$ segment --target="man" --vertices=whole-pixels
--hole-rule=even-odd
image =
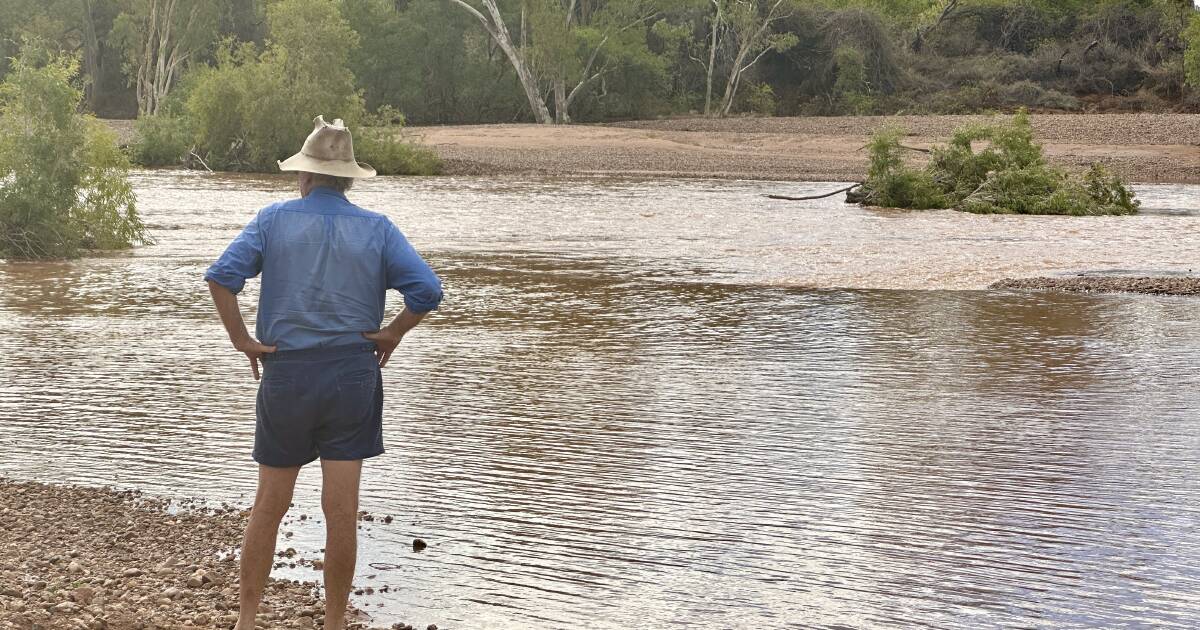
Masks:
[[[301,151],[279,164],[281,170],[298,172],[301,198],[272,204],[261,210],[205,274],[217,310],[235,348],[247,355],[253,376],[258,381],[260,359],[263,371],[257,398],[257,418],[253,457],[259,463],[258,488],[242,549],[240,581],[240,616],[235,630],[252,630],[273,559],[279,523],[288,509],[300,467],[320,457],[323,477],[322,504],[327,530],[324,567],[326,597],[325,630],[342,630],[356,561],[358,500],[362,460],[383,453],[381,370],[403,337],[442,299],[441,282],[388,218],[352,205],[344,195],[355,178],[372,177],[376,171],[355,162],[351,135],[340,119],[329,125],[319,116]],[[255,339],[247,333],[236,298],[247,280],[262,272],[262,279]],[[404,309],[381,330],[387,289],[397,289],[404,297]]]

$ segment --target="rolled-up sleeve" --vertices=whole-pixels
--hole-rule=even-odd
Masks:
[[[216,283],[236,294],[241,292],[247,279],[255,277],[261,272],[263,260],[263,235],[262,226],[267,208],[256,215],[230,244],[219,258],[205,273],[205,279]]]
[[[388,220],[388,225],[384,253],[388,288],[397,290],[403,295],[405,306],[411,312],[419,314],[429,312],[436,309],[442,300],[443,294],[441,281],[426,262],[415,250],[396,226]]]

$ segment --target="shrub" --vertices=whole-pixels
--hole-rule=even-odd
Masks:
[[[869,202],[880,206],[919,209],[942,208],[946,206],[946,200],[927,170],[912,169],[906,165],[905,156],[906,149],[899,143],[905,132],[897,128],[888,128],[874,134],[868,146],[870,157],[867,187],[872,196]]]
[[[93,118],[78,113],[83,93],[72,84],[79,65],[73,57],[57,56],[27,45],[0,86],[0,126],[6,131],[0,135],[0,257],[27,259],[73,257],[85,249],[121,249],[148,240],[135,208],[135,196],[127,179],[129,162],[117,146],[115,134]]]
[[[1194,90],[1200,88],[1200,14],[1193,14],[1190,18],[1188,25],[1182,36],[1186,44],[1184,55],[1184,63],[1186,84]]]
[[[427,148],[402,141],[399,137],[400,127],[365,127],[354,133],[355,150],[357,159],[372,166],[381,175],[435,175],[441,171],[441,161],[434,152]]]
[[[134,123],[138,138],[132,148],[133,159],[137,164],[145,166],[174,166],[184,162],[193,146],[194,133],[189,119],[183,115],[159,114],[140,118]]]
[[[918,169],[906,164],[902,130],[888,129],[875,133],[870,143],[870,166],[866,183],[847,200],[861,203],[911,209],[951,208],[977,213],[1081,215],[1123,215],[1136,213],[1139,205],[1132,192],[1124,183],[1101,166],[1095,165],[1083,176],[1074,176],[1046,164],[1041,146],[1035,142],[1027,113],[1022,111],[1008,124],[966,126],[956,130],[947,145],[933,148],[928,166]],[[977,143],[987,143],[983,149],[974,150]]]
[[[757,83],[749,86],[739,95],[740,105],[739,110],[767,116],[771,116],[776,113],[777,101],[773,88],[768,83]]]

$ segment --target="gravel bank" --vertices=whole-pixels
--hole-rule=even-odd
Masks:
[[[1083,276],[1059,278],[1042,277],[1019,279],[1005,279],[990,285],[991,289],[1040,290],[1088,293],[1134,293],[1158,295],[1191,296],[1200,295],[1200,278],[1190,277],[1133,277],[1111,276]]]
[[[187,503],[174,505],[133,492],[6,481],[0,478],[0,629],[71,629],[232,628],[237,618],[237,563],[231,552],[239,544],[249,511],[227,506],[214,509]],[[274,579],[268,586],[258,618],[263,628],[314,628],[322,625],[323,606],[314,584]]]

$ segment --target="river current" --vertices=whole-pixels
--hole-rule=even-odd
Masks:
[[[1146,211],[1128,218],[984,217],[946,212],[908,213],[860,209],[835,198],[803,203],[768,201],[762,193],[809,194],[838,185],[684,180],[469,178],[375,179],[350,192],[353,201],[390,215],[444,278],[447,296],[442,309],[404,340],[385,373],[387,453],[364,467],[363,509],[395,520],[366,522],[357,585],[389,591],[354,598],[377,619],[451,628],[590,628],[1197,627],[1200,623],[1200,372],[1200,309],[1194,300],[1130,295],[1074,295],[980,290],[1002,277],[1107,271],[1188,274],[1200,256],[1200,190],[1182,186],[1139,186]],[[206,294],[202,272],[260,206],[294,192],[290,178],[248,178],[142,171],[134,176],[142,213],[156,242],[129,252],[58,263],[0,263],[0,476],[139,489],[155,494],[248,504],[256,475],[250,458],[255,386],[243,357],[230,348]],[[322,543],[318,467],[301,472],[294,513],[317,517],[288,523],[281,545],[315,558]],[[251,319],[258,284],[251,281],[241,303]],[[282,576],[316,580],[320,574],[300,565]],[[421,554],[410,549],[415,536],[430,543]]]

